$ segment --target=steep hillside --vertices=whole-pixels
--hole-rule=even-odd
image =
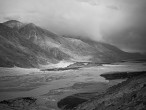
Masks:
[[[47,53],[47,52],[43,50],[38,46],[27,40],[22,37],[21,36],[18,32],[2,24],[0,24],[0,62],[1,60],[0,66],[9,67],[17,66],[24,67],[37,67],[39,63],[48,63],[42,59],[46,57],[46,59],[48,58]]]
[[[105,63],[109,63],[122,60],[129,58],[128,53],[124,52],[117,48],[111,45],[99,42],[95,42],[90,40],[79,39],[66,37],[59,36],[45,29],[43,29],[36,25],[31,23],[29,24],[22,23],[18,21],[14,20],[11,20],[0,24],[0,58],[1,62],[0,66],[13,67],[13,66],[28,67],[38,67],[41,65],[46,65],[50,63],[57,63],[62,60],[72,61],[83,62],[90,62]]]
[[[63,56],[58,51],[60,51],[56,49],[52,50],[49,50],[52,52],[48,52],[48,51],[43,49],[38,45],[27,39],[22,36],[19,32],[14,29],[8,27],[2,24],[0,24],[0,58],[0,62],[1,60],[0,66],[9,67],[17,66],[22,67],[37,67],[41,64],[54,63],[58,62],[58,60],[63,59],[59,57]],[[58,52],[60,54],[54,55]]]

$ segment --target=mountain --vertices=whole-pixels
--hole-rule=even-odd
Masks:
[[[45,60],[49,60],[48,53],[48,52],[42,49],[38,46],[24,38],[16,31],[15,30],[8,27],[2,24],[0,24],[0,62],[1,60],[0,66],[9,67],[17,66],[22,67],[38,67],[38,64],[47,64],[47,61]]]
[[[25,24],[20,22],[16,20],[9,20],[11,21],[7,21],[3,23],[5,25],[11,28],[16,29],[16,30],[21,28],[21,27],[25,26]]]
[[[68,36],[68,37],[59,36],[55,34],[32,23],[26,24],[15,20],[11,20],[3,23],[0,23],[0,62],[1,60],[0,66],[7,67],[19,66],[20,67],[38,67],[42,65],[46,65],[52,63],[58,63],[58,62],[63,60],[67,61],[86,62],[108,63],[109,63],[122,60],[129,58],[130,58],[131,54],[122,51],[116,47],[109,44],[82,39],[72,38]]]

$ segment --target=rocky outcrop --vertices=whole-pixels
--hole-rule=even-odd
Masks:
[[[20,97],[18,98],[6,100],[0,102],[0,110],[54,110],[54,108],[48,104],[50,102],[42,102],[44,103],[40,102],[41,101],[37,98],[29,97]]]
[[[138,76],[143,75],[146,73],[146,71],[135,71],[133,72],[112,72],[101,74],[100,76],[104,77],[107,81],[108,80],[121,79],[130,78]]]
[[[19,98],[8,100],[4,101],[6,100],[0,102],[0,110],[38,110],[38,107],[36,103],[36,99],[31,97],[27,97],[23,98]]]

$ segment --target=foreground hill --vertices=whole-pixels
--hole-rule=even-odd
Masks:
[[[59,108],[61,108],[61,110],[146,110],[146,72],[135,72],[133,76],[131,72],[131,74],[128,74],[128,77],[132,76],[128,80],[121,83],[119,83],[119,84],[109,88],[105,93],[98,95],[95,93],[80,94],[76,94],[72,96],[69,96],[63,99],[59,102],[58,103]],[[103,76],[111,77],[115,79],[117,76],[125,75],[125,73],[115,73],[115,75],[111,74],[106,74]],[[87,100],[86,99],[87,96],[91,96],[91,98]],[[116,74],[116,77],[115,76]]]
[[[29,24],[22,23],[18,21],[14,20],[11,20],[0,24],[0,62],[1,60],[0,66],[7,67],[19,66],[20,67],[38,67],[42,65],[46,65],[52,63],[58,63],[58,62],[63,60],[68,61],[87,62],[108,63],[127,59],[131,58],[132,55],[128,53],[124,52],[117,48],[111,45],[99,42],[95,42],[90,40],[79,39],[66,37],[59,36],[45,29],[43,29],[36,25],[31,23]]]
[[[145,72],[140,72],[140,75],[136,74],[127,80],[119,84],[109,88],[106,92],[101,94],[97,93],[83,93],[77,94],[70,96],[67,97],[58,102],[58,108],[59,106],[61,110],[146,110],[146,76]],[[31,97],[21,97],[12,99],[6,100],[4,100],[0,102],[0,110],[53,110],[52,106],[50,106],[50,101],[44,103],[39,101],[37,98]],[[114,77],[112,74],[110,75]]]

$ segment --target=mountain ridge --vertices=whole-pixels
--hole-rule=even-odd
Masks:
[[[15,64],[15,66],[24,67],[38,67],[42,65],[47,65],[51,63],[57,63],[63,60],[68,61],[73,61],[84,62],[86,61],[91,62],[104,63],[108,63],[129,59],[131,54],[128,53],[123,51],[112,45],[100,42],[97,42],[90,40],[78,38],[66,37],[57,35],[50,31],[42,28],[32,23],[27,23],[29,24],[18,22],[20,21],[12,20],[0,24],[0,40],[1,38],[0,45],[0,50],[1,48],[0,55],[1,62],[0,66],[8,66],[13,67]]]

